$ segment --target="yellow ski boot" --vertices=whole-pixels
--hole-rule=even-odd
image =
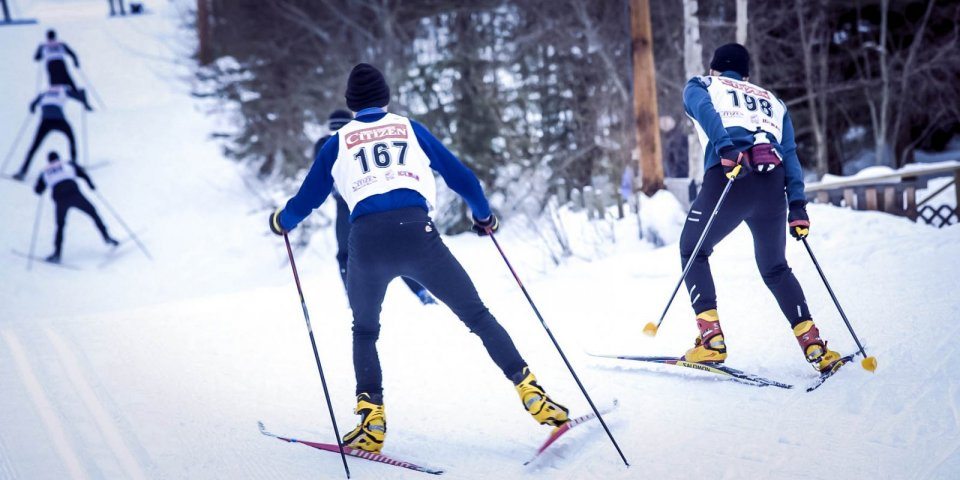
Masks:
[[[723,333],[719,323],[719,318],[716,309],[711,309],[698,314],[696,320],[699,329],[701,333],[695,340],[695,346],[686,352],[681,359],[689,362],[702,363],[723,363],[727,356]]]
[[[796,325],[793,330],[799,344],[806,358],[815,368],[821,372],[825,372],[831,369],[837,361],[841,360],[841,355],[834,351],[828,349],[827,343],[820,338],[819,330],[812,320],[806,320]]]
[[[357,397],[357,405],[354,412],[361,416],[360,424],[343,438],[344,445],[369,452],[379,453],[384,445],[386,430],[385,411],[381,395],[375,395],[373,399],[370,394],[360,393]]]
[[[526,410],[541,424],[557,427],[567,422],[569,412],[567,408],[553,401],[549,397],[536,381],[536,377],[531,373],[528,367],[524,367],[517,377],[523,377],[520,381],[515,383],[515,387]]]

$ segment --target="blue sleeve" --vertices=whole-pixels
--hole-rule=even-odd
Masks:
[[[282,228],[289,231],[294,228],[315,209],[321,205],[329,194],[333,186],[332,167],[338,156],[339,144],[338,138],[336,134],[330,137],[316,155],[313,164],[297,194],[288,201],[279,216],[279,222]]]
[[[706,84],[698,77],[693,77],[688,82],[684,89],[683,95],[685,111],[698,123],[705,132],[718,155],[720,151],[726,147],[734,145],[727,131],[724,127],[721,119],[714,107]]]
[[[464,199],[472,211],[474,217],[481,220],[487,218],[492,214],[489,205],[479,181],[473,172],[469,169],[435,137],[424,127],[417,122],[411,121],[416,138],[430,161],[430,167],[441,175],[448,186]]]
[[[785,179],[788,202],[805,200],[803,173],[796,151],[797,147],[794,134],[794,128],[789,113],[785,111],[784,116],[782,140],[780,143],[785,171]]]

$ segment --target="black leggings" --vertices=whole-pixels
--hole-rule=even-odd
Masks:
[[[349,219],[350,211],[346,202],[340,195],[333,195],[337,205],[337,213],[335,227],[338,249],[336,256],[340,273],[345,289],[347,284],[348,242],[351,224]],[[413,293],[417,294],[426,289],[415,281],[406,277],[401,277],[402,280]]]
[[[64,60],[52,60],[47,63],[47,69],[49,77],[49,83],[52,85],[63,85],[67,86],[72,90],[76,92],[77,88],[73,80],[69,74]]]
[[[443,243],[433,223],[422,208],[413,207],[361,216],[354,221],[350,234],[347,276],[349,302],[354,315],[353,332],[353,358],[357,384],[356,393],[382,394],[382,375],[376,344],[380,329],[379,316],[387,285],[393,279],[401,275],[416,279],[448,306],[473,333],[479,337],[490,356],[508,379],[526,366],[507,332],[495,319],[480,299],[471,280],[461,265]]]
[[[76,161],[76,146],[73,132],[69,124],[63,119],[43,119],[40,124],[36,133],[32,144],[20,169],[20,172],[27,173],[30,164],[35,153],[42,143],[45,137],[52,131],[59,131],[66,135],[69,142],[70,157],[70,161]]]
[[[784,315],[792,326],[811,318],[802,289],[787,263],[785,256],[786,230],[786,202],[784,190],[784,168],[778,168],[766,174],[753,173],[737,179],[732,186],[685,280],[695,313],[717,308],[716,292],[708,260],[715,246],[745,220],[752,234],[756,263],[765,284],[775,297]],[[727,182],[721,166],[717,165],[705,172],[702,189],[692,205],[682,232],[680,242],[682,265],[686,264]],[[749,302],[752,292],[741,290],[740,301]]]
[[[55,199],[56,207],[56,221],[57,227],[55,239],[55,253],[61,253],[67,213],[70,208],[77,208],[92,218],[97,228],[105,240],[109,237],[108,231],[101,218],[92,204],[81,193],[77,192],[60,198]]]

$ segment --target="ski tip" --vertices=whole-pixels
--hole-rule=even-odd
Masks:
[[[656,336],[657,332],[658,332],[658,328],[654,323],[650,322],[648,322],[644,328],[643,330],[644,334],[645,334],[652,337]]]
[[[861,361],[862,368],[870,372],[875,372],[877,365],[877,359],[872,356],[868,356]]]

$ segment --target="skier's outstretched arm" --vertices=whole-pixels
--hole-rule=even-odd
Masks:
[[[434,136],[427,129],[417,122],[411,121],[414,132],[422,148],[430,161],[430,167],[440,174],[448,186],[463,198],[471,209],[474,218],[480,220],[489,219],[491,215],[491,210],[479,181],[473,172],[468,168]]]
[[[38,95],[30,105],[29,109],[30,109],[31,114],[35,112],[37,106],[41,100],[42,99],[42,95]]]
[[[34,61],[39,61],[42,59],[43,53],[43,45],[38,46],[38,47],[34,56]]]
[[[80,166],[76,164],[75,160],[70,162],[74,168],[78,177],[83,179],[87,183],[91,190],[96,190],[96,188],[92,182],[92,181],[86,170]]]
[[[794,134],[794,129],[790,115],[785,111],[784,115],[782,141],[780,145],[782,150],[783,164],[785,171],[785,184],[788,200],[790,202],[805,201],[803,174],[796,150],[797,146]]]
[[[321,205],[329,194],[333,186],[332,167],[338,156],[339,144],[335,133],[320,149],[308,174],[296,195],[289,200],[276,218],[283,231],[289,231],[294,228],[315,209]]]
[[[67,44],[64,43],[62,44],[66,53],[71,57],[76,68],[80,68],[79,61],[77,56],[75,53]]]

